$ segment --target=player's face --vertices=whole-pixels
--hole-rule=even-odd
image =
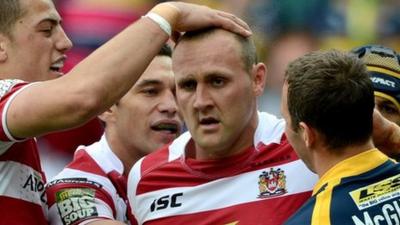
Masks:
[[[285,134],[289,142],[296,152],[298,156],[302,159],[309,169],[313,171],[313,168],[308,154],[309,152],[302,137],[299,130],[297,132],[292,129],[292,125],[287,103],[287,96],[288,86],[287,82],[285,82],[282,89],[281,107],[281,111],[282,115],[286,122],[285,129]]]
[[[7,58],[8,68],[13,68],[9,72],[27,81],[38,81],[51,79],[62,75],[61,70],[63,66],[65,58],[65,52],[72,47],[72,43],[67,37],[60,25],[60,16],[56,10],[51,0],[20,0],[22,9],[26,13],[16,23],[12,30],[12,37],[7,43]]]
[[[221,158],[234,154],[241,150],[252,145],[254,132],[257,124],[256,99],[255,89],[259,88],[260,84],[255,84],[253,77],[245,69],[241,59],[239,43],[235,40],[233,36],[222,30],[199,40],[184,41],[178,44],[173,55],[173,65],[176,81],[178,104],[185,122],[195,142],[195,157],[200,159]]]
[[[400,109],[391,101],[387,99],[383,98],[379,96],[375,96],[375,106],[384,117],[389,120],[399,125],[400,125]]]
[[[157,56],[151,63],[136,83],[131,89],[116,105],[112,107],[114,119],[113,123],[120,141],[126,149],[136,149],[143,153],[149,153],[157,149],[170,142],[178,136],[182,130],[183,123],[178,113],[175,98],[175,91],[174,76],[172,70],[172,65],[171,58],[166,56]]]

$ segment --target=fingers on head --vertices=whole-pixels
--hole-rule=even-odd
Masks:
[[[217,11],[218,20],[216,20],[217,22],[216,26],[221,27],[224,29],[234,32],[247,37],[251,35],[250,27],[244,21],[232,14],[220,11]]]

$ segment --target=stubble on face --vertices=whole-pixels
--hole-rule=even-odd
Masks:
[[[252,144],[254,132],[257,124],[255,97],[252,91],[252,83],[249,74],[244,68],[240,53],[240,47],[235,38],[223,32],[218,31],[200,39],[186,41],[179,43],[175,50],[173,60],[177,86],[177,94],[178,104],[182,112],[184,119],[193,138],[196,142],[196,158],[222,158],[237,153]],[[221,86],[217,87],[213,86],[213,82],[221,82]]]

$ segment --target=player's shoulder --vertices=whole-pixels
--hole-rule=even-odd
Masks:
[[[98,189],[103,187],[104,185],[104,179],[94,177],[97,175],[81,171],[68,168],[65,168],[45,185],[47,189],[56,189],[68,187],[68,188],[79,187],[89,187]]]
[[[105,186],[110,186],[112,185],[106,177],[101,177],[95,174],[90,173],[85,171],[67,168],[64,168],[62,171],[49,181],[46,185],[46,189],[48,193],[52,192],[56,192],[59,190],[69,188],[67,189],[76,188],[80,188],[101,189]]]
[[[140,167],[136,169],[140,170],[141,177],[153,172],[161,169],[165,166],[173,162],[174,159],[170,159],[170,145],[166,145],[158,150],[146,156],[136,163],[140,166]]]
[[[165,174],[164,171],[168,166],[168,168],[180,166],[179,160],[184,153],[185,147],[191,137],[189,132],[185,132],[176,139],[171,143],[147,155],[135,163],[130,172],[128,178],[128,186],[137,186],[141,180],[154,174]]]
[[[137,163],[140,163],[140,169],[142,174],[145,174],[162,167],[165,165],[173,163],[183,155],[184,155],[184,151],[185,147],[191,138],[190,132],[185,132],[169,144],[164,146],[158,150],[146,156],[140,161]]]
[[[91,156],[87,151],[86,146],[80,146],[76,151],[73,159],[63,170],[50,180],[47,184],[47,189],[56,189],[64,187],[90,187],[98,189],[107,186],[112,186],[112,184],[109,180],[106,173],[102,169]]]

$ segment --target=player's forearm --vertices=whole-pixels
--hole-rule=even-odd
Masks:
[[[86,92],[87,97],[98,99],[93,106],[98,106],[93,113],[95,114],[104,110],[111,106],[114,102],[120,98],[129,90],[144,71],[153,58],[156,56],[161,47],[168,40],[168,35],[164,32],[155,24],[147,19],[142,19],[126,29],[126,30],[115,37],[75,67],[66,77],[70,75],[70,83],[75,85],[78,84],[82,92]]]
[[[162,18],[161,21],[153,18],[143,18],[130,26],[80,63],[68,74],[56,80],[48,81],[26,89],[14,99],[10,107],[7,118],[7,123],[12,134],[19,138],[37,136],[48,132],[71,128],[82,124],[107,109],[126,93],[140,76],[168,38],[168,30],[182,31],[194,30],[212,26],[217,26],[245,36],[251,35],[247,24],[234,16],[227,13],[201,6],[179,2],[170,2],[157,5],[152,11]],[[25,115],[29,111],[29,116]]]
[[[164,20],[164,27],[149,17],[144,17],[128,27],[80,63],[71,71],[72,83],[84,82],[82,88],[88,92],[88,97],[96,96],[99,101],[94,104],[99,106],[100,110],[96,109],[95,111],[103,111],[109,107],[129,90],[144,71],[152,60],[158,53],[162,46],[168,40],[171,30],[175,29],[175,25],[179,17],[180,12],[179,9],[170,4],[161,4],[154,7],[150,12]]]
[[[143,18],[128,27],[77,65],[71,72],[60,78],[39,84],[28,88],[24,91],[13,101],[8,117],[8,122],[12,135],[20,138],[40,135],[52,131],[78,126],[101,113],[111,106],[129,90],[140,76],[168,39],[168,35],[155,23],[147,18]],[[29,118],[25,115],[30,112]],[[29,101],[33,104],[25,104]]]

